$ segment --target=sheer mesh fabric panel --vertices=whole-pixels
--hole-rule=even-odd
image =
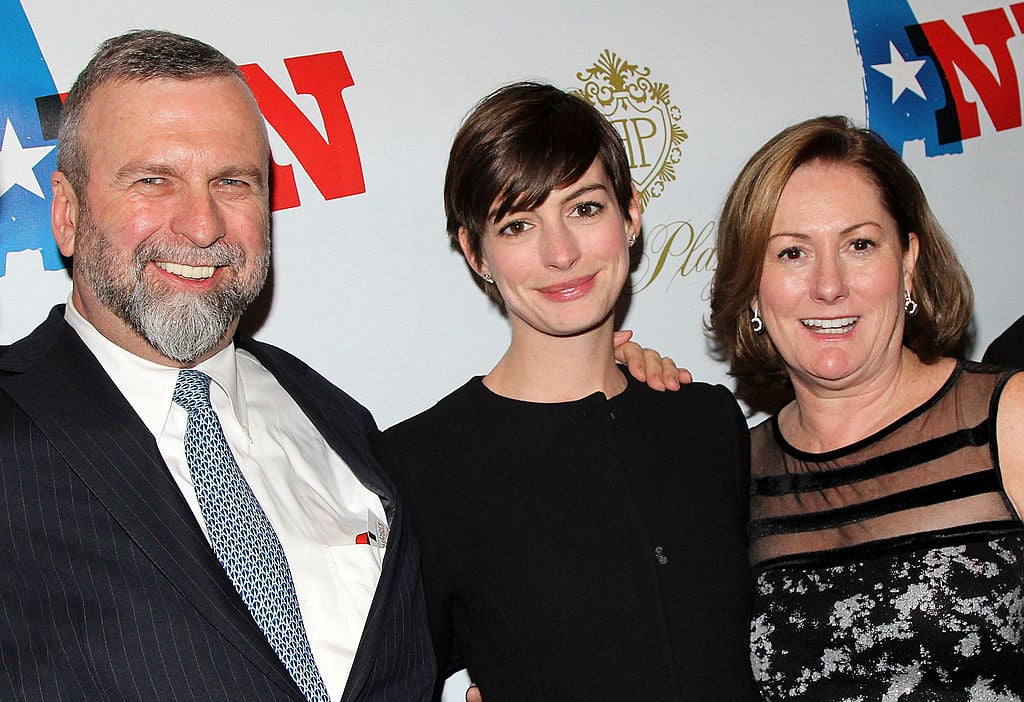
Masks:
[[[898,548],[901,541],[932,534],[937,542],[967,530],[981,534],[998,533],[1015,523],[1016,516],[1003,494],[989,443],[995,427],[989,420],[989,399],[997,385],[1006,382],[1003,375],[994,371],[971,374],[970,381],[957,384],[951,392],[941,392],[908,416],[850,447],[821,454],[808,454],[790,447],[781,436],[774,418],[752,431],[753,475],[750,530],[752,563],[761,568],[831,555],[840,561],[874,547]],[[962,372],[958,369],[946,384],[953,384]]]

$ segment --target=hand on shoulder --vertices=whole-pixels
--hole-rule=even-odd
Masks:
[[[686,368],[679,369],[671,358],[662,356],[657,350],[642,347],[631,339],[632,330],[619,330],[614,334],[615,357],[617,361],[626,365],[631,375],[639,381],[647,383],[651,388],[659,391],[668,390],[677,391],[683,384],[688,384],[693,381],[690,373]]]

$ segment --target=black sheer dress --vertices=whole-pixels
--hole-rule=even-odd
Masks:
[[[1010,372],[962,361],[940,391],[926,403],[874,435],[845,448],[815,455],[800,451],[786,443],[774,418],[752,431],[753,482],[752,487],[751,555],[757,581],[751,637],[753,670],[766,700],[1023,700],[1024,691],[1024,527],[1002,488],[995,437],[996,407]]]

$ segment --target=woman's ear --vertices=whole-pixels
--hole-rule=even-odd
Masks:
[[[632,188],[632,195],[627,212],[629,217],[628,230],[630,236],[634,238],[639,237],[642,227],[642,209],[640,205],[638,193],[634,185]]]
[[[460,247],[464,257],[469,265],[476,274],[482,278],[486,279],[490,277],[489,272],[486,265],[476,253],[472,249],[468,230],[464,227],[460,227],[458,234]]]
[[[904,288],[908,291],[913,292],[913,278],[920,250],[920,242],[918,236],[913,232],[908,233],[908,245],[906,250],[903,254]]]
[[[55,171],[51,178],[51,184],[53,195],[51,206],[51,228],[59,250],[64,257],[71,258],[74,253],[76,236],[80,210],[78,198],[66,176],[60,171]]]

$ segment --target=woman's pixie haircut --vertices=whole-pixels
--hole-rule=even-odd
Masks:
[[[481,238],[487,226],[513,211],[532,209],[542,204],[552,190],[568,186],[579,179],[596,160],[601,163],[611,183],[618,206],[628,222],[633,190],[629,162],[621,137],[603,115],[583,98],[548,85],[531,82],[519,82],[502,87],[480,101],[465,120],[455,136],[449,158],[444,187],[444,202],[448,236],[452,247],[461,251],[459,231],[466,231],[468,255],[478,263],[481,252]],[[488,285],[486,290],[500,305],[500,298],[494,285]]]

